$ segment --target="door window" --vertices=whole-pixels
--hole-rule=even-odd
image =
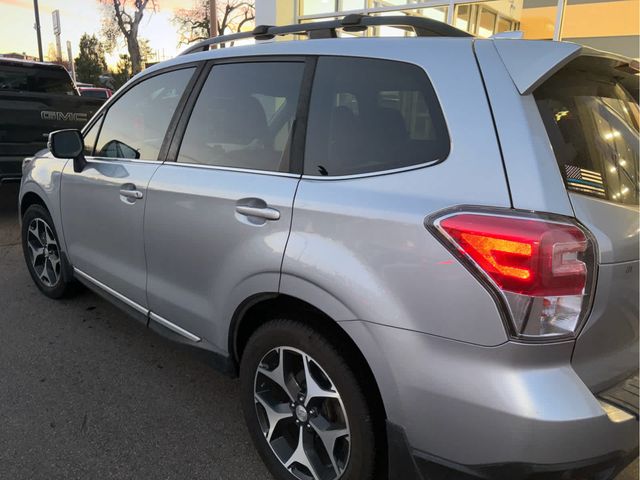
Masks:
[[[447,156],[449,149],[449,140],[442,112],[432,87],[424,71],[416,66],[404,63],[382,60],[351,58],[325,57],[318,61],[311,100],[307,133],[304,173],[308,175],[335,176],[357,174],[388,170],[442,160]]]
[[[98,120],[94,122],[90,129],[84,133],[84,155],[89,156],[93,156],[94,149],[95,145],[102,121],[104,117],[101,116]]]
[[[284,172],[290,170],[287,152],[298,103],[299,92],[305,64],[301,62],[254,62],[215,65],[202,89],[189,120],[181,146],[177,161],[183,163],[198,164]]]
[[[187,68],[158,75],[143,81],[132,88],[116,101],[108,110],[96,145],[95,156],[99,157],[153,160],[157,160],[169,124],[177,106],[195,69]]]

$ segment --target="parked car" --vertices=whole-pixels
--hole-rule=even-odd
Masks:
[[[104,101],[108,100],[113,94],[112,90],[107,88],[90,86],[77,86],[81,96],[93,98],[100,99]]]
[[[33,154],[46,147],[49,132],[63,128],[81,128],[96,111],[102,102],[93,99],[81,98],[65,68],[56,64],[19,60],[0,56],[0,183],[20,180],[22,159]]]
[[[241,401],[248,429],[264,462],[276,479],[349,480],[443,478],[610,478],[638,453],[638,107],[621,84],[629,79],[627,59],[571,43],[476,38],[442,23],[410,17],[348,16],[341,20],[283,27],[256,27],[256,40],[298,32],[316,40],[266,43],[209,51],[209,46],[238,36],[206,40],[174,59],[145,70],[112,97],[82,131],[64,130],[50,134],[50,151],[26,162],[20,193],[24,255],[32,279],[45,295],[57,299],[68,293],[75,279],[106,297],[157,332],[206,352],[217,367],[239,377]],[[419,38],[335,38],[340,31],[357,31],[384,25],[414,28]]]

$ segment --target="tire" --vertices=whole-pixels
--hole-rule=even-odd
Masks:
[[[43,206],[37,204],[29,206],[22,218],[22,245],[24,257],[31,277],[40,291],[50,298],[58,299],[69,293],[72,286],[64,280],[63,275],[64,266],[60,244],[53,222],[49,213]]]
[[[259,328],[249,339],[241,359],[240,371],[241,401],[246,423],[255,446],[273,476],[279,480],[370,480],[374,478],[376,459],[376,441],[371,410],[360,384],[350,365],[328,338],[307,325],[292,320],[282,319],[268,322]],[[270,409],[273,421],[269,421],[266,407]],[[300,390],[305,396],[298,396]],[[311,450],[315,455],[307,455]]]

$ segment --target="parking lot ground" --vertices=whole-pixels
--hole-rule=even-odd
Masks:
[[[46,299],[34,286],[24,265],[19,239],[17,215],[17,186],[0,186],[0,479],[191,479],[258,480],[270,478],[253,447],[247,433],[239,406],[238,383],[216,372],[170,342],[149,331],[94,294],[84,291],[72,299],[57,301]],[[638,463],[636,459],[616,480],[638,480]]]

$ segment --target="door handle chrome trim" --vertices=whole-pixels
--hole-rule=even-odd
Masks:
[[[149,310],[125,296],[101,282],[89,275],[75,267],[74,268],[74,274],[89,282],[122,302],[133,309],[146,316],[149,314]]]
[[[152,320],[160,324],[178,334],[194,342],[200,342],[201,338],[184,329],[177,325],[154,313],[150,312],[149,316],[151,320]]]
[[[274,221],[280,219],[280,214],[279,210],[273,208],[267,207],[255,207],[239,205],[236,208],[236,212],[243,215],[256,217]]]
[[[143,198],[143,194],[142,192],[137,190],[133,190],[121,189],[120,191],[120,195],[127,198],[132,199],[141,199]]]

